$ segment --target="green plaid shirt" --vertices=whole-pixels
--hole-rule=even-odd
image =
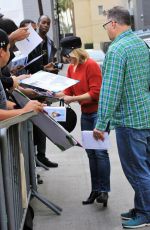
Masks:
[[[149,51],[144,41],[137,37],[131,30],[127,30],[118,36],[113,42],[109,48],[104,61],[102,73],[103,77],[102,88],[101,88],[99,104],[98,114],[98,118],[96,126],[97,130],[105,131],[109,121],[110,123],[110,130],[117,126],[128,127],[139,129],[150,129],[150,93],[149,89],[150,85],[150,56]]]

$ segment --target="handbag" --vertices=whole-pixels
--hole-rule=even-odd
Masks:
[[[59,122],[60,125],[65,128],[68,132],[72,132],[76,126],[77,120],[77,116],[75,112],[71,107],[69,104],[67,107],[66,105],[66,121],[62,122],[63,121]],[[64,106],[64,101],[62,98],[60,101],[60,106]]]

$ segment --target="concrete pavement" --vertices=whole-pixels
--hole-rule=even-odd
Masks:
[[[48,171],[41,170],[40,174],[45,183],[39,186],[39,192],[51,201],[63,208],[61,216],[55,214],[45,206],[35,199],[32,203],[35,211],[34,226],[34,230],[106,230],[118,230],[122,229],[121,224],[120,213],[133,207],[133,192],[126,179],[122,171],[119,160],[117,151],[114,131],[110,133],[112,147],[110,151],[111,169],[111,191],[109,197],[108,206],[106,209],[100,204],[95,203],[91,205],[83,206],[81,201],[87,198],[90,192],[90,177],[89,173],[88,160],[84,149],[78,147],[74,147],[64,152],[62,152],[48,140],[47,143],[47,155],[51,161],[59,162],[59,167]],[[78,104],[75,104],[71,107],[75,109],[78,115],[78,125],[72,133],[77,140],[81,140],[80,125],[80,109]],[[149,228],[143,228],[144,230]]]

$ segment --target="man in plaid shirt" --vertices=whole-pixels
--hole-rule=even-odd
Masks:
[[[150,225],[150,94],[149,90],[150,84],[150,55],[149,50],[145,43],[133,33],[130,27],[130,15],[128,11],[122,7],[117,6],[107,11],[107,21],[103,26],[106,30],[112,42],[106,55],[102,70],[103,79],[99,102],[98,119],[93,134],[96,139],[104,140],[104,131],[109,128],[111,129],[115,128],[118,150],[123,170],[129,182],[135,191],[134,208],[125,213],[121,214],[122,219],[127,220],[122,223],[123,228],[137,228]]]

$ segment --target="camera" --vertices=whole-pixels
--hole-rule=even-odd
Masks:
[[[54,63],[53,67],[60,70],[63,68],[63,63]]]

